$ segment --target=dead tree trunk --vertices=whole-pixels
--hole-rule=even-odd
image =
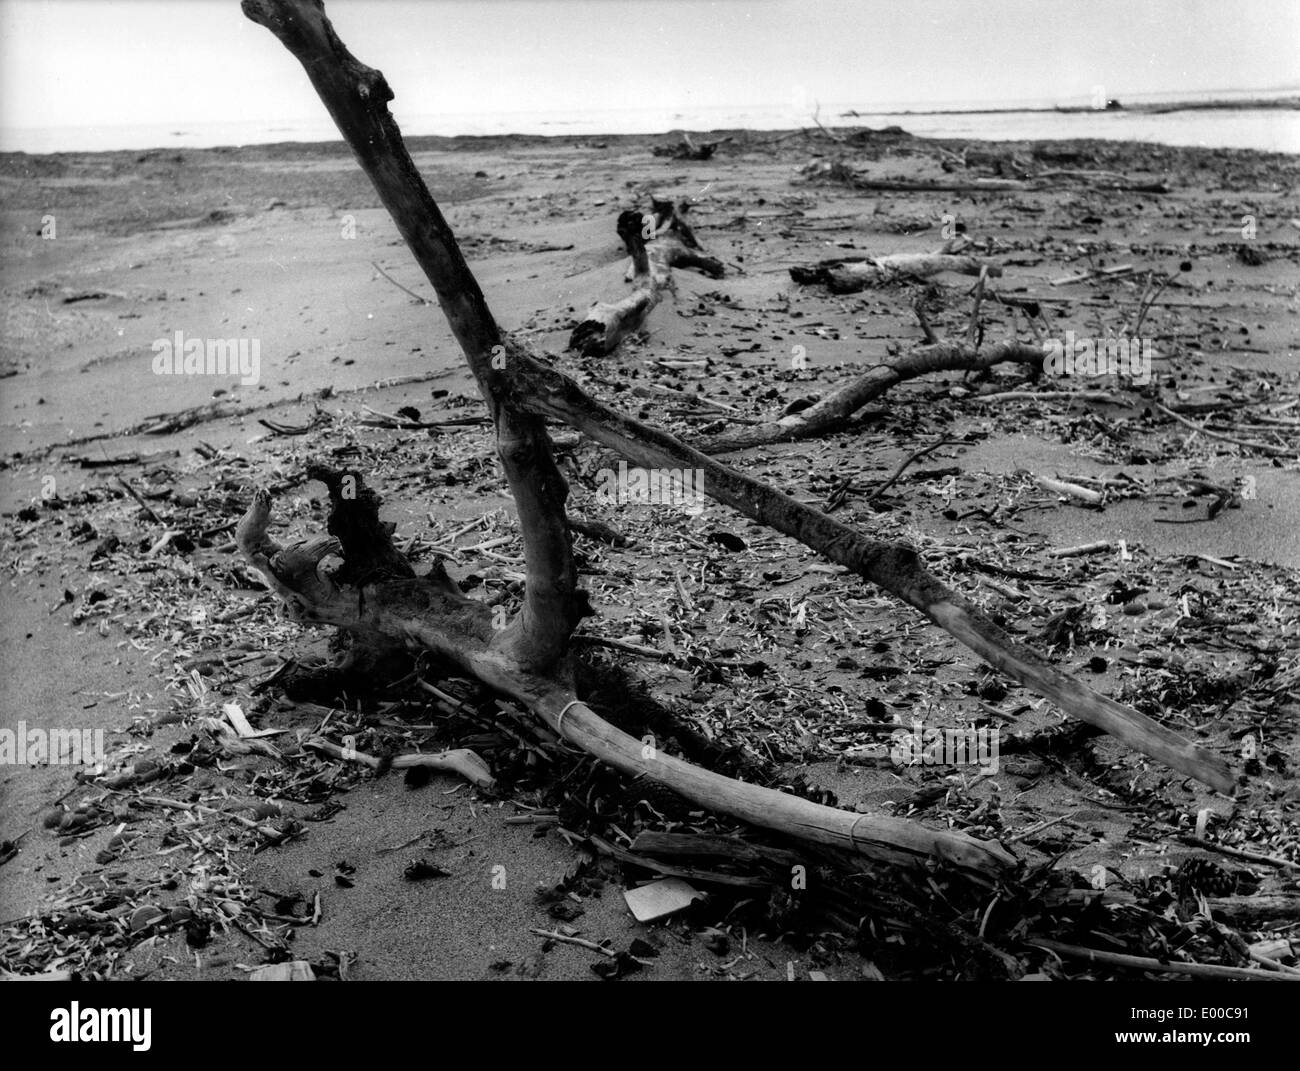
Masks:
[[[1012,640],[926,573],[908,548],[874,542],[768,487],[727,469],[662,432],[606,408],[513,340],[502,337],[437,205],[414,167],[386,105],[393,95],[381,74],[356,60],[337,37],[318,0],[243,0],[244,13],[273,32],[300,61],[430,280],[481,388],[496,426],[498,450],[519,510],[528,580],[523,611],[503,631],[494,630],[486,607],[464,597],[443,577],[412,577],[377,518],[376,503],[357,474],[316,471],[331,491],[333,537],[279,549],[268,537],[270,498],[261,492],[240,524],[238,544],[299,619],[424,648],[521,701],[566,738],[620,769],[653,778],[703,806],[792,835],[896,862],[926,856],[944,858],[976,874],[999,875],[1015,864],[1008,852],[958,833],[928,830],[915,822],[842,812],[714,774],[657,752],[646,755],[643,744],[600,719],[572,694],[566,644],[586,604],[576,585],[564,507],[567,488],[553,461],[542,417],[562,419],[637,462],[704,468],[709,495],[801,540],[904,598],[996,666],[1160,761],[1226,792],[1233,784],[1227,765],[1147,718],[1093,693]],[[327,561],[342,551],[343,568],[330,571]],[[657,271],[647,249],[643,275]],[[688,245],[679,218],[675,241]],[[684,263],[709,261],[691,251]]]

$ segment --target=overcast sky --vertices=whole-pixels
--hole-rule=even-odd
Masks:
[[[1114,97],[1150,92],[1300,87],[1300,0],[623,0],[327,0],[326,9],[355,55],[384,72],[397,92],[395,114],[484,113],[656,106],[680,107],[781,105],[803,97],[872,110],[907,102],[998,102],[1030,99],[1085,103],[1097,84]],[[0,125],[13,128],[315,118],[322,109],[299,67],[266,30],[246,20],[234,0],[0,0]]]

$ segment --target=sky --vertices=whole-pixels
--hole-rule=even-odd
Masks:
[[[326,0],[327,12],[356,56],[383,71],[398,94],[394,114],[537,112],[662,106],[676,108],[786,104],[807,115],[816,100],[875,111],[906,104],[954,105],[1030,101],[1087,104],[1095,86],[1122,100],[1126,94],[1300,88],[1300,0],[714,0]],[[0,0],[0,126],[7,128],[196,123],[258,118],[294,120],[319,118],[322,109],[300,68],[267,30],[245,19],[236,0]]]

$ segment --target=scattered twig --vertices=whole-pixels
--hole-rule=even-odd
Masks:
[[[116,481],[133,497],[155,523],[163,523],[160,517],[144,499],[125,479],[120,476],[115,476]]]
[[[1296,450],[1241,439],[1210,430],[1182,416],[1159,402],[1155,402],[1155,408],[1191,429],[1212,438],[1277,456],[1283,456],[1295,454]]]
[[[1235,848],[1182,833],[1176,837],[1181,843],[1252,862],[1284,869],[1300,870],[1300,864],[1278,857]]]
[[[1076,484],[1057,480],[1042,476],[1035,476],[1034,480],[1042,488],[1052,493],[1071,497],[1092,505],[1101,505],[1104,500],[1104,494],[1080,486]]]
[[[530,928],[531,933],[553,941],[574,945],[613,958],[617,956],[617,952],[611,948],[588,940],[559,933],[558,931],[548,931],[538,928]]]
[[[1085,391],[1050,390],[1046,391],[1013,391],[976,395],[972,400],[978,403],[1024,400],[1028,401],[1047,400],[1056,400],[1122,403],[1120,399],[1109,393],[1101,391]]]
[[[920,449],[903,461],[889,478],[872,492],[865,501],[869,504],[878,498],[901,477],[903,473],[911,464],[939,448],[946,445],[960,445],[962,441],[945,438]]]
[[[1060,955],[1096,963],[1154,972],[1187,974],[1193,977],[1250,980],[1279,981],[1300,981],[1299,977],[1253,969],[1189,962],[1163,962],[1157,959],[1098,950],[1042,938],[1032,938],[1030,943]]]
[[[1050,557],[1071,557],[1111,550],[1113,545],[1111,541],[1101,540],[1069,547],[1055,549],[1048,552]]]
[[[432,303],[427,299],[411,290],[396,280],[391,276],[377,263],[372,261],[371,264],[385,279],[402,291],[418,301],[423,305],[431,305]]]

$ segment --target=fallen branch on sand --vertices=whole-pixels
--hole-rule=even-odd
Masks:
[[[703,252],[684,218],[690,206],[684,202],[678,206],[656,199],[647,215],[628,210],[620,214],[616,228],[632,260],[632,293],[618,302],[595,304],[572,332],[567,349],[577,349],[587,356],[601,356],[611,353],[625,338],[639,330],[664,293],[673,290],[671,270],[675,266],[689,268],[714,278],[721,278],[726,270],[721,262]]]
[[[984,258],[941,251],[929,254],[893,254],[876,257],[836,258],[821,261],[813,265],[795,266],[790,269],[791,278],[800,285],[825,284],[833,293],[848,294],[895,281],[901,278],[927,278],[943,272],[951,272],[979,276],[983,270],[989,277],[1000,277],[1003,269],[995,263]]]
[[[299,60],[427,276],[474,373],[496,428],[498,454],[517,509],[527,571],[522,611],[499,629],[488,606],[465,597],[440,569],[418,577],[378,518],[378,500],[359,475],[312,466],[307,475],[326,483],[332,503],[327,535],[282,548],[269,537],[270,498],[260,490],[236,530],[240,551],[264,576],[297,621],[334,626],[375,645],[415,646],[524,704],[559,735],[619,770],[648,778],[707,808],[802,839],[897,864],[938,858],[984,879],[1004,875],[1018,864],[1006,849],[957,832],[930,829],[913,820],[837,810],[788,794],[731,779],[674,758],[607,723],[575,696],[569,647],[573,629],[591,609],[578,585],[565,506],[567,487],[555,464],[544,418],[561,420],[642,466],[703,469],[706,494],[794,538],[910,603],[996,667],[1056,702],[1064,710],[1181,772],[1226,792],[1235,784],[1227,764],[1138,712],[1098,695],[1017,642],[929,574],[909,547],[874,541],[750,477],[730,470],[659,429],[607,408],[498,327],[442,213],[416,170],[386,105],[393,95],[381,74],[356,60],[338,38],[320,6],[307,0],[243,0],[245,14],[270,29]],[[678,212],[656,206],[647,238],[623,215],[619,228],[653,297],[669,285],[671,263],[722,266],[698,251]],[[598,321],[590,341],[619,333],[620,319]],[[662,238],[669,255],[650,254]]]
[[[1002,363],[1019,363],[1041,370],[1046,351],[1044,346],[1013,341],[996,344],[977,351],[963,343],[939,342],[915,348],[912,352],[876,366],[844,384],[813,405],[796,413],[778,417],[757,426],[740,428],[711,437],[697,445],[703,453],[714,454],[818,437],[843,425],[853,414],[897,384],[932,372],[987,369]]]
[[[972,874],[994,877],[1015,868],[1017,860],[1001,848],[960,833],[931,830],[910,820],[836,810],[792,795],[727,778],[665,754],[609,724],[576,698],[568,682],[528,672],[506,654],[506,632],[493,627],[490,607],[462,595],[443,575],[413,577],[377,519],[377,501],[360,480],[345,484],[346,475],[315,469],[312,474],[329,485],[332,506],[330,530],[345,533],[343,544],[332,538],[318,538],[283,548],[269,539],[270,497],[261,491],[239,525],[237,536],[241,551],[285,600],[290,616],[305,623],[332,625],[366,637],[369,643],[414,644],[525,704],[560,736],[618,769],[654,780],[707,808],[803,839],[897,864],[938,857]],[[342,549],[345,568],[327,573],[325,562]],[[350,486],[356,497],[343,498],[343,486]],[[367,578],[355,586],[348,577]]]

